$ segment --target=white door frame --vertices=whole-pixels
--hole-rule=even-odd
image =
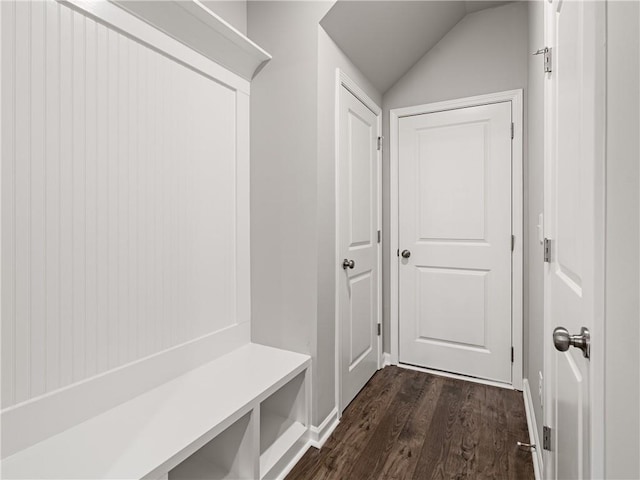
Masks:
[[[376,115],[378,136],[381,136],[382,118],[382,110],[345,72],[337,67],[336,71],[335,94],[335,123],[334,144],[335,174],[335,302],[335,334],[336,338],[335,359],[335,403],[339,419],[342,414],[340,406],[342,383],[341,372],[342,332],[340,322],[340,276],[344,274],[341,264],[342,260],[340,252],[340,195],[339,161],[340,121],[340,90],[343,86]],[[382,325],[382,241],[377,244],[378,289],[377,312],[377,323]],[[377,197],[378,208],[377,229],[381,231],[382,227],[382,170],[381,166],[382,150],[377,150],[377,170],[378,174]],[[378,346],[377,368],[380,369],[382,364],[382,338],[380,334],[377,338]]]
[[[390,110],[390,241],[389,249],[390,267],[390,347],[391,363],[397,366],[399,351],[399,259],[397,255],[399,244],[398,234],[399,230],[398,214],[399,200],[398,127],[400,118],[455,109],[510,101],[512,106],[512,117],[514,125],[514,137],[512,143],[512,234],[516,238],[512,258],[512,344],[514,348],[514,359],[512,365],[512,387],[521,391],[523,387],[523,214],[523,93],[522,89],[513,90],[396,109]],[[482,382],[496,384],[494,382]]]

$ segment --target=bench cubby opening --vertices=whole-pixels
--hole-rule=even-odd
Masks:
[[[308,428],[308,416],[305,376],[308,372],[302,372],[260,403],[260,478],[270,477],[270,472],[279,470],[276,466],[282,459],[286,459],[288,452],[295,451],[294,447],[298,442],[303,441]]]
[[[250,480],[256,477],[257,466],[255,461],[257,447],[254,433],[255,429],[253,410],[242,417],[169,472],[168,480]]]

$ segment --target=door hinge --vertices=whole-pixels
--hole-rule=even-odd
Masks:
[[[544,254],[544,262],[546,263],[550,263],[551,261],[551,240],[547,238],[544,238],[543,246]]]
[[[515,236],[513,235],[511,235],[511,249],[512,253],[514,251],[515,243]]]
[[[514,352],[514,348],[512,345],[511,350],[511,362],[514,363],[514,357],[515,359]]]
[[[538,55],[542,54],[544,59],[544,72],[547,73],[551,73],[552,71],[552,49],[548,47],[544,47],[546,48],[540,49],[534,53],[532,54],[534,55]]]
[[[550,451],[551,449],[551,428],[547,426],[543,426],[543,449],[546,450]]]
[[[377,139],[377,150],[382,150],[383,141],[383,137],[382,136],[378,136]]]
[[[379,322],[377,325],[377,335],[380,336],[381,336],[381,325]]]
[[[381,243],[381,230],[378,230],[377,233],[377,243]]]
[[[513,122],[511,124],[511,139],[514,139],[514,136],[515,126]]]

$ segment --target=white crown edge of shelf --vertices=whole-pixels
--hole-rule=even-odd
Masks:
[[[250,81],[272,58],[270,54],[198,0],[167,0],[152,2],[141,0],[108,0],[108,1],[163,32],[243,78]]]

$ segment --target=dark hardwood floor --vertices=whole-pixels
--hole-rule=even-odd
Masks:
[[[313,479],[353,480],[366,479],[504,479],[525,480],[534,478],[531,453],[517,446],[516,441],[529,442],[523,399],[520,392],[442,377],[395,367],[386,367],[378,372],[346,409],[338,426],[321,450],[310,448],[286,478],[290,480]]]

